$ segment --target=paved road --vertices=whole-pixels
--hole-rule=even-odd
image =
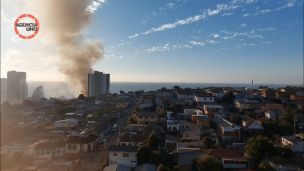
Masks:
[[[102,164],[106,162],[108,158],[108,155],[106,150],[108,149],[109,145],[114,145],[116,144],[115,139],[117,139],[119,135],[119,130],[120,128],[120,133],[123,133],[125,130],[126,125],[127,127],[127,120],[128,118],[131,114],[135,107],[135,103],[136,105],[135,101],[134,104],[129,108],[125,109],[126,113],[126,114],[123,113],[119,119],[114,123],[117,124],[118,124],[118,128],[107,141],[102,151],[97,152],[94,157],[93,153],[90,153],[82,157],[82,169],[85,170],[92,170],[96,169],[101,168]],[[93,161],[92,163],[92,159],[93,157]]]

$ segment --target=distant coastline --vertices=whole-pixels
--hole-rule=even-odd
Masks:
[[[201,87],[199,88],[210,87],[243,87],[254,88],[258,88],[258,86],[267,86],[273,88],[283,87],[287,85],[292,86],[303,86],[303,84],[270,84],[254,83],[253,85],[249,83],[184,83],[162,82],[111,82],[110,89],[110,93],[119,93],[121,89],[126,92],[130,91],[134,91],[141,90],[148,91],[160,89],[162,87],[168,88],[168,89],[172,88],[176,85],[182,88],[194,88]],[[46,98],[53,97],[57,97],[64,96],[70,98],[77,96],[77,93],[73,92],[73,88],[67,82],[59,81],[28,81],[28,95],[31,96],[36,87],[40,86],[44,86],[44,93]]]

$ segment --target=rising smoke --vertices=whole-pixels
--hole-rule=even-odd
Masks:
[[[40,32],[49,43],[53,44],[57,47],[60,60],[60,65],[58,70],[65,75],[67,79],[75,88],[76,93],[82,93],[86,95],[87,93],[88,73],[93,72],[92,65],[103,58],[103,46],[102,42],[98,41],[85,40],[82,31],[91,24],[92,17],[92,13],[86,10],[90,3],[90,0],[27,0],[29,6],[32,10],[34,16],[38,18],[41,28],[38,34],[39,37]]]

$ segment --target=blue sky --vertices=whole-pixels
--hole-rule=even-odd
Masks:
[[[93,14],[93,20],[91,25],[83,31],[86,39],[97,39],[103,42],[105,50],[104,58],[93,66],[94,69],[111,74],[111,81],[120,82],[188,82],[211,83],[250,83],[252,78],[257,83],[278,83],[303,84],[303,0],[273,0],[269,1],[259,0],[200,1],[196,0],[145,1],[131,0],[98,0],[90,3]],[[2,58],[1,69],[1,77],[5,77],[7,70],[20,70],[28,72],[28,80],[56,81],[65,79],[57,70],[59,60],[56,56],[56,48],[46,43],[30,42],[38,45],[36,49],[26,47],[28,43],[15,37],[9,25],[20,13],[20,6],[16,5],[13,9],[9,10],[9,5],[4,6],[1,10],[1,36],[1,54]]]

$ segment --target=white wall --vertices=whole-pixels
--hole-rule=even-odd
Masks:
[[[34,155],[33,156],[34,158],[38,158],[43,155],[50,154],[52,154],[53,157],[54,151],[55,150],[34,150]]]
[[[195,99],[197,102],[208,103],[214,103],[214,99],[216,98],[212,97],[197,97],[196,95]]]
[[[271,113],[265,113],[265,117],[271,119],[276,119],[276,114],[273,112],[269,112]]]
[[[285,145],[289,145],[289,143],[292,147],[293,152],[304,152],[304,139],[303,141],[293,142],[289,141],[286,139],[282,137],[282,144]]]
[[[65,148],[63,147],[61,148],[56,148],[55,151],[55,155],[56,157],[60,157],[64,156],[65,152]]]
[[[221,92],[217,93],[215,93],[216,98],[221,98],[227,93]]]
[[[123,152],[109,152],[109,165],[118,164],[124,165],[132,167],[136,167],[137,165],[137,158],[136,153],[138,152],[124,152],[129,154],[129,157],[123,157]],[[113,156],[114,153],[118,154],[116,155],[118,156]],[[132,161],[134,162],[131,162]]]

